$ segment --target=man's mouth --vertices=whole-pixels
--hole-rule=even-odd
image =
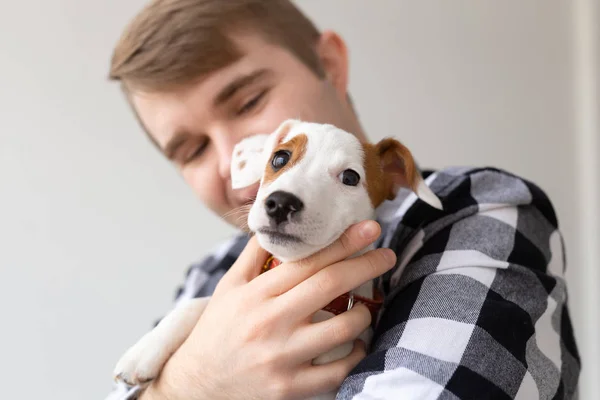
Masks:
[[[269,239],[273,244],[278,245],[284,245],[292,243],[300,243],[303,241],[296,236],[284,233],[267,228],[259,228],[256,233],[267,235]]]

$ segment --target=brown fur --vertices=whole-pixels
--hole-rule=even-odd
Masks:
[[[375,145],[368,143],[363,143],[364,155],[364,166],[366,173],[366,183],[368,193],[374,208],[378,207],[384,200],[391,200],[395,197],[397,188],[400,186],[412,188],[410,190],[416,191],[418,183],[418,172],[411,153],[407,148],[398,141],[394,139],[389,138],[381,141]]]
[[[300,161],[306,152],[306,148],[308,141],[307,135],[302,133],[295,136],[290,140],[284,143],[277,145],[271,154],[271,157],[266,167],[263,179],[263,186],[273,181],[279,176],[287,170],[291,168]],[[281,150],[287,150],[292,154],[287,164],[277,171],[273,170],[271,163],[274,154]],[[286,134],[282,133],[282,138]]]
[[[388,198],[389,187],[389,183],[384,175],[376,145],[368,143],[363,143],[364,153],[364,165],[366,176],[366,182],[363,183],[366,187],[372,204],[374,208],[378,207],[382,202]]]

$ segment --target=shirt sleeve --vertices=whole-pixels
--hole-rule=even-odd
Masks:
[[[187,270],[183,284],[178,287],[175,293],[173,307],[176,307],[184,301],[198,297],[210,296],[214,291],[219,281],[235,261],[241,253],[248,240],[248,236],[244,234],[240,234],[221,244],[217,249],[197,263],[192,264]],[[134,400],[138,398],[141,390],[138,386],[131,386],[121,382],[114,384],[110,392],[105,398],[105,400]],[[151,327],[155,327],[161,319],[157,319]]]
[[[447,173],[433,180],[431,186],[443,201],[445,211],[439,212],[419,201],[415,202],[395,225],[387,245],[398,253],[398,264],[377,283],[386,296],[384,307],[377,321],[369,355],[347,376],[338,394],[339,399],[569,399],[575,396],[580,364],[567,307],[567,291],[564,277],[565,263],[563,243],[554,211],[545,194],[533,184],[505,172],[491,169]]]

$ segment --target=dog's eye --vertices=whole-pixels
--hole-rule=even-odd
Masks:
[[[357,186],[360,180],[360,176],[359,175],[356,171],[349,169],[347,169],[341,173],[339,177],[344,185],[353,186]]]
[[[281,150],[275,153],[271,163],[274,170],[278,170],[280,169],[287,164],[289,160],[291,155],[289,151]]]

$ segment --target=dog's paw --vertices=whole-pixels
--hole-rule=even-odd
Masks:
[[[143,387],[147,386],[151,381],[157,377],[170,355],[166,344],[162,338],[153,331],[149,332],[125,353],[118,362],[113,372],[115,381],[121,381],[131,386],[139,385]]]
[[[169,358],[179,347],[189,335],[209,301],[210,297],[191,299],[183,302],[166,315],[154,329],[147,333],[121,357],[116,366],[114,372],[114,379],[132,385],[147,386],[152,380],[156,378]]]

